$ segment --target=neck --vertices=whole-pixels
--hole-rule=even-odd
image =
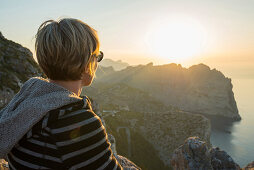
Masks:
[[[50,84],[51,83],[54,83],[63,87],[70,91],[75,93],[77,96],[81,96],[80,95],[82,91],[82,81],[80,80],[73,81],[69,81],[53,80],[49,79]]]

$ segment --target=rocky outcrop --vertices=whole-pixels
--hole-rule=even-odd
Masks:
[[[122,83],[131,87],[140,89],[148,93],[162,102],[166,105],[171,105],[186,111],[203,114],[212,115],[217,115],[229,118],[235,120],[241,120],[232,89],[231,79],[226,77],[220,72],[215,69],[212,70],[207,66],[203,64],[195,65],[187,69],[178,64],[170,64],[155,66],[151,63],[147,65],[130,66],[123,70],[114,72],[100,77],[94,81],[112,84]]]
[[[184,169],[193,170],[197,170],[195,169],[204,170],[240,170],[240,166],[236,163],[234,161],[226,152],[219,149],[218,147],[209,149],[209,147],[206,142],[205,142],[199,139],[201,138],[195,137],[189,137],[185,142],[185,143],[175,150],[171,160],[171,164],[174,169],[177,170],[186,170]]]
[[[141,170],[141,168],[136,165],[132,162],[126,158],[122,156],[118,155],[116,158],[120,164],[123,168],[125,170]]]
[[[0,33],[0,108],[4,107],[19,90],[23,83],[31,77],[34,76],[41,76],[45,77],[45,76],[37,64],[34,60],[31,52],[26,48],[12,41],[8,40]]]
[[[189,138],[184,144],[177,149],[175,151],[173,155],[171,160],[171,164],[174,169],[181,170],[187,169],[192,170],[199,169],[206,170],[204,169],[210,170],[212,169],[211,160],[211,156],[210,156],[208,147],[205,142],[198,140],[198,138]]]
[[[240,166],[236,163],[234,161],[226,152],[217,147],[212,147],[214,148],[211,148],[209,152],[210,152],[211,158],[211,164],[214,170],[215,169],[233,169],[231,170],[236,169],[240,169]]]

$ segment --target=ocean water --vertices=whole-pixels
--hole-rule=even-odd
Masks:
[[[232,79],[233,89],[239,112],[242,118],[242,120],[238,122],[231,122],[217,118],[211,120],[212,126],[211,143],[215,146],[217,146],[226,151],[234,160],[236,162],[242,167],[246,166],[250,162],[254,161],[254,79]]]

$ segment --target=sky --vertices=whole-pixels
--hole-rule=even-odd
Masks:
[[[78,0],[69,1],[64,0],[0,0],[0,30],[6,38],[21,44],[29,49],[35,54],[34,46],[35,36],[38,28],[43,21],[50,19],[56,20],[62,18],[68,17],[80,19],[85,22],[98,31],[101,45],[101,49],[104,53],[106,58],[110,58],[114,60],[121,60],[130,64],[145,64],[151,62],[155,64],[179,63],[186,67],[200,63],[204,63],[223,72],[227,77],[236,78],[254,78],[254,0],[164,0]]]

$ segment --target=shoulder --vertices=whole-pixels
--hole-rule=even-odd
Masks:
[[[62,124],[63,123],[66,125],[70,122],[75,119],[75,122],[79,121],[93,117],[99,121],[100,121],[100,118],[93,112],[90,99],[86,96],[79,96],[83,99],[80,101],[68,104],[56,109],[54,109],[48,112],[37,124],[38,126],[36,126],[33,128],[37,127],[36,130],[39,126],[41,128],[45,128],[55,124],[58,123]]]
[[[72,113],[72,112],[81,111],[88,111],[86,112],[92,111],[92,108],[90,100],[87,96],[79,96],[83,99],[77,102],[71,103],[68,104],[53,110],[49,111],[48,114],[50,115],[54,115],[55,118],[60,117],[66,116]]]
[[[55,112],[58,117],[58,118],[62,118],[69,117],[73,115],[75,115],[81,112],[82,113],[86,112],[87,114],[91,115],[96,116],[96,115],[93,111],[90,99],[86,96],[81,96],[82,100],[77,102],[66,105],[59,108],[51,111],[51,112]]]
[[[90,127],[99,128],[104,128],[101,126],[103,126],[101,121],[99,117],[93,112],[90,100],[87,96],[82,96],[82,100],[78,102],[68,104],[56,109],[50,111],[38,122],[27,132],[26,138],[30,138],[32,135],[36,134],[40,134],[45,132],[50,133],[54,129],[62,128],[66,128],[70,130],[74,128],[74,129],[81,126],[89,127],[90,130],[92,128]]]
[[[85,96],[86,97],[81,97],[84,99],[83,100],[78,102],[66,105],[59,108],[51,111],[49,112],[48,121],[48,126],[50,126],[50,128],[58,128],[66,126],[73,124],[77,124],[77,123],[81,125],[82,123],[87,124],[89,124],[93,122],[95,123],[96,122],[100,124],[101,124],[101,122],[100,117],[96,115],[92,109],[91,103],[89,98]]]

